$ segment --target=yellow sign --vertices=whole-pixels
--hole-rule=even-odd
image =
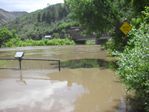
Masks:
[[[126,36],[128,33],[132,28],[132,26],[127,22],[123,22],[123,23],[120,28],[120,29]]]

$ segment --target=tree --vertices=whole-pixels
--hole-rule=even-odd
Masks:
[[[96,36],[100,36],[101,33],[106,32],[112,32],[112,42],[109,42],[113,44],[112,50],[114,50],[123,51],[125,46],[126,45],[127,45],[128,38],[124,38],[125,35],[120,31],[119,32],[119,28],[121,24],[124,20],[131,21],[131,19],[139,15],[143,9],[143,8],[149,4],[148,0],[65,0],[65,2],[69,8],[72,14],[72,18],[74,18],[78,20],[81,25],[82,26],[86,29],[91,32],[94,32],[98,35]]]
[[[43,12],[42,17],[42,21],[43,23],[46,19],[46,12]]]
[[[1,28],[0,31],[0,47],[1,47],[8,41],[12,38],[14,38],[16,35],[8,30],[8,29],[4,27],[5,28]]]
[[[51,15],[49,11],[47,11],[46,16],[46,22],[50,24],[51,22]]]
[[[76,19],[80,22],[82,26],[86,28],[90,31],[92,32],[96,32],[97,34],[101,34],[103,32],[110,31],[108,30],[113,29],[116,24],[117,23],[121,21],[121,17],[126,14],[126,9],[125,9],[119,6],[124,6],[125,4],[124,0],[116,1],[118,0],[65,0],[65,2],[69,8],[72,14],[72,17]],[[126,8],[129,6],[127,5],[128,6],[124,8]],[[128,14],[129,16],[129,13]]]
[[[40,22],[41,22],[41,14],[39,12],[37,16],[37,21]]]
[[[137,14],[141,14],[141,11],[143,11],[145,6],[149,6],[149,1],[147,0],[126,0],[129,1],[134,9],[135,13]]]

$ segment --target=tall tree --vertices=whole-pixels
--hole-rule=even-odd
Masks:
[[[90,31],[95,32],[98,34],[102,34],[100,33],[107,31],[115,25],[116,21],[119,21],[120,15],[118,10],[116,6],[118,5],[116,4],[121,4],[116,0],[65,0],[65,2],[69,8],[72,13],[74,19],[75,18],[80,22],[82,26],[86,28]]]
[[[149,1],[147,0],[130,0],[132,4],[132,5],[134,8],[136,13],[140,13],[141,15],[141,11],[143,11],[145,6],[149,6]]]
[[[15,34],[11,32],[6,28],[4,27],[5,28],[1,28],[0,31],[0,47],[2,47],[5,43],[6,42],[10,40],[11,38],[15,38],[17,36]]]
[[[124,20],[125,19],[131,19],[131,17],[135,15],[135,11],[136,12],[140,13],[143,9],[145,5],[146,6],[149,5],[149,4],[148,0],[65,0],[65,2],[68,6],[70,10],[73,14],[73,17],[77,19],[81,24],[83,26],[91,31],[93,31],[99,33],[103,32],[104,31],[109,30],[109,28],[111,28],[117,23]]]
[[[40,22],[41,22],[41,14],[39,12],[37,16],[37,21]]]
[[[46,12],[43,12],[42,18],[42,22],[46,20]]]

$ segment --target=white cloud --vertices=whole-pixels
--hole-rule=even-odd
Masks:
[[[8,11],[26,11],[30,12],[40,9],[47,7],[47,4],[51,4],[50,5],[58,3],[64,3],[64,0],[0,0],[0,8],[4,9]]]

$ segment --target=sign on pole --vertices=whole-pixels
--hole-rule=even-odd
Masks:
[[[126,20],[125,23],[124,21],[120,27],[120,29],[126,36],[128,33],[132,28],[132,27]]]

